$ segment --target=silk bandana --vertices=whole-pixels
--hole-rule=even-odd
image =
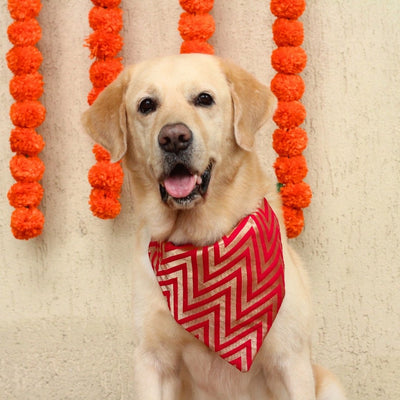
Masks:
[[[241,220],[231,233],[210,246],[196,247],[189,245],[176,246],[169,242],[160,242],[152,241],[149,246],[149,255],[156,277],[174,318],[180,325],[224,359],[242,372],[248,371],[267,334],[270,329],[282,303],[285,294],[284,275],[284,265],[278,219],[265,199],[263,205],[254,213]]]

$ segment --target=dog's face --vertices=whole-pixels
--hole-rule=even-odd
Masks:
[[[159,192],[160,199],[172,209],[188,209],[205,199],[213,172],[213,167],[221,161],[220,149],[225,146],[233,147],[233,131],[228,136],[226,132],[232,131],[232,110],[230,90],[222,71],[207,57],[194,57],[195,63],[191,61],[193,57],[182,57],[163,58],[163,59],[133,67],[130,71],[130,83],[126,88],[125,101],[129,141],[130,158],[133,169],[139,157],[144,156],[143,163],[146,167]]]
[[[91,136],[111,152],[114,161],[126,155],[127,165],[141,181],[141,190],[157,194],[158,201],[172,210],[188,210],[206,202],[211,193],[220,193],[237,172],[241,156],[252,149],[256,132],[264,123],[271,113],[272,97],[268,89],[239,67],[215,57],[206,55],[192,54],[161,58],[138,64],[126,69],[117,79],[103,91],[93,105],[83,116],[83,122]]]

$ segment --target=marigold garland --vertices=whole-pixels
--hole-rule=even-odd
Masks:
[[[302,209],[310,204],[312,193],[310,187],[303,180],[308,173],[306,161],[302,153],[307,145],[307,133],[299,127],[304,122],[306,115],[306,110],[300,100],[304,92],[305,86],[302,78],[298,75],[306,67],[307,55],[301,47],[304,37],[303,24],[297,20],[305,10],[306,5],[305,0],[271,0],[270,5],[271,12],[277,17],[272,28],[274,41],[278,47],[273,52],[271,56],[271,63],[277,73],[271,82],[271,89],[278,100],[278,106],[274,115],[273,119],[278,126],[273,135],[273,147],[278,156],[274,166],[280,189],[287,235],[290,238],[298,236],[304,227],[304,218]]]
[[[182,53],[197,53],[214,54],[214,48],[207,41],[213,34],[215,30],[215,23],[213,17],[209,13],[213,7],[214,0],[179,0],[180,4],[185,12],[181,14],[179,22],[178,29],[183,40],[180,51]]]
[[[116,57],[122,48],[124,42],[119,34],[122,28],[122,10],[118,7],[121,0],[92,0],[94,6],[89,13],[89,23],[94,32],[87,38],[86,43],[90,49],[91,57],[96,59],[90,68],[89,74],[93,87],[88,96],[89,106],[93,103],[101,91],[116,78],[123,68],[121,58]],[[120,163],[111,163],[109,153],[99,145],[95,145],[93,149],[97,162],[89,171],[88,177],[92,190],[89,201],[93,214],[104,219],[113,218],[119,214],[121,207],[118,201],[123,180],[123,172]],[[178,29],[184,41],[181,47],[181,53],[189,53],[196,52],[214,54],[214,49],[207,41],[215,31],[214,19],[207,13],[213,8],[213,0],[180,0],[180,4],[185,11],[180,18]]]
[[[88,96],[88,102],[90,106],[104,88],[110,84],[119,74],[124,69],[120,58],[116,57],[123,47],[123,40],[119,33],[123,27],[122,10],[118,7],[121,0],[92,0],[94,6],[89,13],[89,23],[94,32],[87,38],[86,43],[90,50],[90,56],[95,59],[90,69],[89,73],[93,88]],[[97,144],[92,148],[97,162],[89,171],[88,178],[92,188],[89,200],[90,208],[94,215],[103,219],[115,218],[120,213],[121,207],[119,200],[123,179],[123,172],[120,162],[111,164],[111,157],[108,151]]]
[[[17,182],[12,186],[8,193],[8,198],[11,206],[15,208],[11,216],[11,227],[13,235],[18,239],[29,239],[37,236],[42,232],[45,219],[42,213],[38,208],[43,196],[43,188],[39,183],[46,168],[38,156],[45,144],[43,138],[34,130],[43,123],[46,113],[45,107],[40,103],[39,99],[43,93],[43,77],[38,71],[43,59],[41,53],[35,46],[41,38],[41,27],[35,18],[39,15],[42,5],[40,0],[8,0],[8,9],[14,22],[8,28],[7,32],[9,40],[14,47],[9,50],[6,56],[8,67],[14,75],[10,82],[10,93],[16,102],[10,107],[10,118],[15,127],[11,132],[10,139],[11,150],[16,153],[10,161],[10,170],[13,177]]]
[[[7,64],[14,76],[10,82],[10,93],[16,102],[10,107],[10,118],[15,127],[11,132],[10,141],[11,150],[17,154],[10,160],[10,170],[16,182],[8,192],[9,203],[15,208],[11,218],[11,226],[14,236],[19,239],[29,239],[41,234],[45,218],[38,208],[43,196],[43,187],[38,183],[42,178],[45,166],[38,156],[45,144],[42,137],[34,130],[45,121],[46,110],[39,100],[43,92],[43,77],[38,71],[43,59],[36,45],[41,38],[41,27],[36,19],[42,7],[41,0],[8,0],[8,9],[14,21],[7,30],[9,40],[14,46],[6,55]],[[306,111],[300,101],[305,89],[304,82],[299,75],[307,63],[307,55],[301,47],[304,37],[303,25],[298,19],[305,10],[305,0],[271,0],[270,9],[277,18],[273,25],[273,35],[277,48],[272,52],[271,63],[277,73],[271,82],[271,89],[278,99],[278,106],[273,118],[278,127],[273,135],[273,146],[279,157],[274,166],[281,189],[283,208],[288,237],[296,237],[304,227],[303,209],[309,205],[312,195],[310,188],[303,180],[307,173],[307,166],[302,151],[307,147],[307,136],[305,131],[298,127],[305,121]],[[102,90],[116,78],[123,68],[121,59],[116,56],[122,49],[123,41],[119,33],[123,27],[122,10],[118,7],[121,0],[91,0],[94,5],[89,14],[89,23],[94,32],[85,40],[92,56],[95,60],[90,69],[90,77],[93,87],[87,98],[90,106]],[[93,188],[90,198],[91,211],[100,218],[114,218],[120,211],[119,197],[123,179],[123,173],[120,163],[111,163],[109,153],[98,145],[93,148],[97,163],[89,172],[89,181]],[[213,54],[215,50],[207,41],[215,32],[215,21],[209,13],[213,7],[214,0],[179,0],[185,12],[181,14],[178,29],[182,38],[181,53],[199,52]]]

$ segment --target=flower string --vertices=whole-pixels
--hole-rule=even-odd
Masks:
[[[14,47],[6,54],[7,63],[14,76],[10,82],[10,92],[15,100],[10,109],[10,118],[15,127],[11,133],[10,140],[11,150],[16,153],[10,162],[10,170],[16,182],[8,193],[9,202],[15,209],[11,217],[11,226],[14,236],[19,239],[29,239],[41,234],[44,223],[44,216],[38,208],[43,196],[43,189],[39,182],[42,178],[45,166],[38,156],[44,146],[43,138],[34,130],[44,122],[46,110],[39,100],[43,92],[43,77],[38,71],[43,58],[36,46],[41,37],[41,28],[36,19],[42,7],[41,0],[8,0],[8,9],[14,21],[8,28],[8,37]],[[271,0],[270,9],[277,18],[273,26],[274,40],[278,47],[274,51],[271,58],[272,66],[277,72],[271,83],[271,88],[278,99],[278,106],[273,118],[278,127],[273,134],[273,147],[279,155],[274,165],[283,201],[283,209],[288,237],[296,237],[304,227],[303,209],[309,205],[312,196],[310,188],[303,180],[307,173],[307,165],[302,153],[307,144],[307,133],[299,126],[305,121],[306,111],[300,100],[304,92],[304,83],[299,75],[306,65],[307,57],[301,46],[304,36],[302,23],[298,19],[305,10],[305,0]],[[121,0],[91,0],[94,5],[89,14],[89,22],[93,32],[86,40],[92,58],[96,58],[90,69],[90,77],[93,87],[87,98],[90,106],[102,90],[116,78],[123,68],[121,59],[116,56],[122,50],[123,40],[119,33],[122,28],[122,11],[119,6]],[[101,218],[114,218],[120,211],[119,199],[123,178],[123,173],[120,163],[111,163],[109,153],[98,144],[93,149],[97,162],[89,172],[89,181],[93,188],[89,201],[93,214]],[[215,32],[215,21],[209,13],[213,6],[213,0],[179,0],[185,12],[181,14],[178,29],[182,38],[181,53],[214,53],[214,49],[207,41]]]
[[[14,22],[9,26],[7,31],[9,40],[13,46],[8,52],[6,56],[8,67],[14,75],[9,84],[10,93],[15,100],[10,109],[10,117],[14,127],[10,136],[10,148],[15,153],[10,162],[10,170],[13,177],[16,181],[9,190],[8,197],[10,205],[15,208],[11,216],[11,229],[15,238],[28,240],[41,234],[45,219],[43,213],[37,208],[42,200],[44,191],[39,182],[42,178],[45,168],[44,164],[38,156],[45,144],[43,138],[34,130],[45,121],[46,110],[39,100],[43,92],[43,77],[38,71],[43,59],[41,53],[35,45],[41,38],[41,28],[36,19],[41,9],[42,5],[40,0],[8,0],[8,10]]]
[[[89,71],[90,77],[93,87],[88,96],[88,102],[90,106],[104,88],[110,84],[119,74],[123,70],[122,59],[116,56],[122,50],[123,40],[119,33],[123,26],[122,9],[118,7],[121,0],[92,0],[94,6],[89,13],[89,23],[94,32],[86,39],[86,43],[90,50],[90,57],[95,59]],[[121,207],[119,200],[123,179],[123,171],[120,162],[112,163],[110,153],[97,144],[92,148],[97,162],[89,171],[88,178],[92,187],[89,202],[92,213],[99,218],[106,219],[114,218],[120,213]]]
[[[308,171],[305,158],[302,154],[307,145],[307,133],[299,126],[304,122],[306,115],[306,109],[300,101],[305,89],[305,84],[299,75],[305,67],[307,60],[306,53],[301,47],[304,37],[303,23],[297,20],[303,14],[306,5],[304,0],[271,0],[270,5],[271,12],[277,17],[273,25],[273,38],[278,47],[272,52],[271,63],[277,73],[271,82],[271,89],[278,100],[278,106],[273,118],[278,127],[273,134],[273,147],[278,156],[274,165],[275,171],[279,184],[283,207],[287,236],[291,238],[298,236],[304,227],[304,217],[302,209],[310,204],[312,193],[310,187],[303,180],[306,176]]]
[[[182,53],[197,53],[214,54],[214,48],[207,41],[213,34],[215,30],[215,23],[213,18],[209,13],[213,7],[214,0],[179,0],[180,4],[185,12],[181,14],[179,22],[178,29],[183,40],[180,51]]]

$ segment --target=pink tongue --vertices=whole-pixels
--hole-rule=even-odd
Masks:
[[[196,177],[193,175],[175,175],[177,176],[168,177],[164,182],[165,187],[169,195],[175,198],[183,198],[188,196],[192,192],[195,187],[196,183]]]

